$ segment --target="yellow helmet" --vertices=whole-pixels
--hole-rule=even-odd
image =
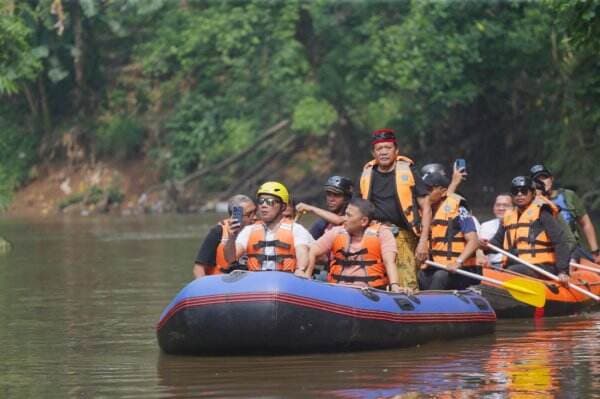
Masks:
[[[289,193],[287,189],[282,183],[276,182],[270,181],[272,182],[267,182],[261,185],[258,190],[256,195],[258,196],[262,194],[266,194],[275,196],[281,199],[282,202],[286,204],[289,202]]]

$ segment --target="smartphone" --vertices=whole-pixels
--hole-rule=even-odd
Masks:
[[[460,171],[467,172],[467,168],[466,161],[465,159],[459,158],[460,159],[456,159],[455,162],[456,169]]]
[[[235,219],[240,225],[242,224],[243,216],[243,207],[239,206],[234,206],[232,209],[232,216],[231,214],[232,219]]]

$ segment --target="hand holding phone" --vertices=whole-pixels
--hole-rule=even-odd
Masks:
[[[455,166],[456,170],[466,173],[467,172],[467,168],[466,161],[465,159],[460,158],[455,160]]]
[[[243,218],[243,207],[239,206],[234,206],[232,209],[232,213],[231,218],[241,226]]]

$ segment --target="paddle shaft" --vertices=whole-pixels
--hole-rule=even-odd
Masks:
[[[491,278],[474,273],[472,273],[462,269],[455,269],[454,272],[465,276],[483,281],[486,281],[498,285],[502,286],[504,284],[502,281]],[[432,266],[449,271],[450,271],[446,266],[432,261],[427,260],[425,263]]]
[[[491,249],[530,268],[539,273],[551,279],[557,281],[561,280],[555,275],[537,266],[525,261],[514,255],[488,242],[487,246]],[[568,287],[585,295],[597,301],[600,301],[600,297],[584,289],[569,282],[567,282]]]
[[[570,262],[570,266],[575,267],[580,269],[598,273],[600,273],[600,268],[597,268],[580,264],[574,262]]]

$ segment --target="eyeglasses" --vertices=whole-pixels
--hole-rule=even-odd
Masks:
[[[257,199],[257,203],[260,205],[266,204],[267,205],[272,207],[273,206],[276,204],[282,202],[278,200],[273,198],[268,198],[262,197]]]
[[[527,195],[529,193],[530,189],[526,187],[519,187],[517,188],[513,188],[511,189],[511,193],[514,197],[515,196],[519,194]]]

